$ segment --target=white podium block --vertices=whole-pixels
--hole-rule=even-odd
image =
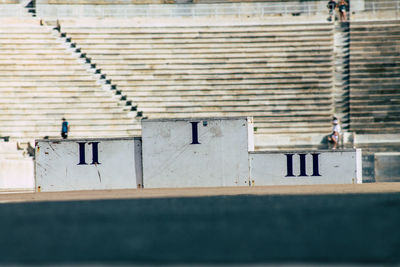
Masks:
[[[143,182],[145,188],[204,187],[235,186],[247,186],[249,176],[248,151],[254,149],[252,118],[242,117],[235,118],[203,118],[142,120],[143,160]]]
[[[36,143],[36,162],[35,175],[36,191],[61,191],[84,190],[125,189],[137,188],[142,186],[141,138],[131,138],[83,139],[51,140],[38,140]]]
[[[347,184],[362,183],[362,164],[361,149],[353,149],[349,150],[334,150],[283,152],[253,152],[249,153],[250,167],[250,177],[252,185],[293,185],[316,184]]]

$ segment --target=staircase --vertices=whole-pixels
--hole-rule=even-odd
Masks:
[[[260,25],[235,25],[223,26],[203,25],[199,26],[129,27],[112,23],[105,27],[84,27],[61,22],[62,32],[72,40],[111,81],[137,108],[145,117],[152,118],[177,117],[254,116],[256,135],[266,135],[327,134],[330,130],[330,123],[333,112],[332,88],[333,84],[333,28],[331,23]]]
[[[32,19],[28,24],[25,20],[24,25],[14,25],[0,26],[0,44],[3,48],[0,52],[0,126],[0,136],[10,136],[12,140],[25,141],[45,137],[58,138],[60,134],[61,118],[65,116],[71,125],[70,137],[95,137],[128,136],[140,134],[140,122],[130,114],[112,92],[105,90],[76,54],[52,30],[39,24],[37,19]]]
[[[356,133],[356,137],[354,141],[355,146],[363,149],[363,172],[364,178],[370,181],[375,181],[375,171],[376,166],[375,159],[377,153],[399,152],[400,142],[400,32],[400,21],[392,20],[385,21],[352,21],[350,29],[350,130]]]
[[[335,33],[334,35],[335,49],[334,53],[335,57],[334,69],[335,67],[334,76],[334,86],[333,91],[335,107],[334,108],[334,113],[336,117],[340,119],[342,131],[349,131],[349,93],[350,89],[349,82],[349,44],[350,38],[349,27],[349,23],[341,23],[335,25]]]

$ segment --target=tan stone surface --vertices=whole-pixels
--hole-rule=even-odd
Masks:
[[[0,195],[0,203],[26,202],[49,201],[67,201],[90,200],[119,199],[161,198],[178,197],[197,197],[220,196],[247,195],[309,195],[332,194],[360,194],[383,193],[400,193],[400,183],[370,183],[366,184],[342,185],[314,185],[292,186],[270,186],[248,187],[207,188],[185,188],[163,189],[143,189],[84,191],[56,192],[26,193],[22,192],[18,193],[2,192]]]

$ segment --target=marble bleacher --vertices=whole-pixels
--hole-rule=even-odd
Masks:
[[[333,27],[330,23],[233,25],[217,26],[190,26],[140,27],[113,25],[91,27],[61,22],[62,30],[96,65],[137,107],[147,118],[176,117],[235,116],[254,116],[257,135],[330,133],[330,123],[333,113],[332,85],[333,67]]]

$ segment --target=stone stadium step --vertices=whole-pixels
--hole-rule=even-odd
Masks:
[[[71,130],[69,136],[70,138],[85,137],[97,137],[118,136],[120,137],[136,135],[140,134],[141,129],[127,126],[119,127],[104,127],[96,126],[96,128],[86,126],[84,127],[79,127],[76,129],[71,124]],[[60,137],[61,125],[56,126],[58,127],[39,127],[35,128],[25,127],[21,127],[13,129],[4,130],[0,131],[0,134],[6,136],[11,136],[13,140],[20,139],[27,140],[43,138],[45,136],[51,136]]]
[[[34,47],[36,48],[28,47],[18,47],[14,46],[10,48],[2,47],[5,48],[0,51],[0,55],[2,58],[6,55],[26,55],[28,56],[34,54],[40,54],[57,55],[61,55],[65,54],[65,48],[59,47],[54,47],[49,51],[50,50],[44,51],[49,48],[47,47]]]
[[[380,73],[378,72],[387,73],[394,73],[398,74],[400,71],[400,65],[394,64],[376,64],[374,65],[363,65],[361,66],[353,65],[352,69],[350,74],[360,74],[373,73],[375,72]]]
[[[127,77],[132,76],[148,75],[151,74],[152,76],[163,75],[190,75],[213,74],[225,74],[223,75],[232,74],[230,75],[239,74],[255,74],[259,73],[267,75],[274,75],[279,74],[283,75],[297,73],[307,74],[324,73],[331,73],[333,68],[321,68],[317,69],[313,68],[274,68],[258,67],[259,68],[251,67],[222,68],[204,68],[207,67],[203,65],[203,68],[194,68],[186,67],[188,68],[163,69],[157,68],[156,70],[148,69],[124,70],[101,68],[103,70],[108,74],[106,75],[111,77],[116,76],[123,76]],[[0,69],[0,73],[2,72]],[[367,71],[369,70],[365,69]]]
[[[362,54],[365,53],[374,53],[372,52],[378,53],[377,48],[376,49],[377,44],[367,45],[369,46],[364,45],[360,44],[362,45],[353,45],[350,49],[350,53],[356,55]],[[392,52],[392,53],[396,51],[399,52],[399,44],[395,43],[387,43],[389,44],[381,45],[380,44],[379,51],[384,53],[387,52]]]
[[[369,94],[369,93],[357,93],[350,94],[352,102],[353,103],[362,103],[366,101],[374,101],[375,103],[384,102],[389,103],[387,102],[394,101],[399,101],[400,97],[400,90],[395,90],[394,93],[379,94],[373,93]]]
[[[258,26],[252,25],[244,27],[237,26],[228,27],[210,26],[208,29],[204,28],[197,28],[193,26],[175,28],[166,26],[153,28],[147,27],[136,28],[122,27],[118,28],[104,27],[85,27],[79,28],[62,25],[62,31],[72,36],[87,37],[104,36],[108,38],[123,36],[131,36],[134,38],[150,38],[154,35],[154,39],[163,38],[174,38],[178,37],[191,38],[221,38],[229,37],[234,38],[252,36],[268,37],[272,39],[282,37],[294,37],[296,38],[333,35],[333,27],[331,23],[329,26],[321,28],[312,27],[306,28],[300,28],[295,25],[287,26],[283,28],[275,27],[273,29],[266,26]]]
[[[318,37],[298,38],[294,39],[289,37],[271,38],[260,36],[252,36],[248,35],[241,37],[232,37],[224,36],[226,37],[193,38],[180,36],[175,38],[162,37],[156,38],[143,38],[133,35],[119,36],[97,35],[92,35],[82,36],[68,33],[69,38],[70,36],[72,41],[83,45],[98,44],[119,44],[146,45],[171,46],[175,45],[177,47],[183,46],[204,45],[220,45],[224,42],[226,46],[230,45],[257,44],[262,44],[268,47],[284,47],[296,42],[298,46],[303,47],[310,45],[320,44],[320,46],[332,46],[332,37],[329,37],[329,34]],[[109,41],[101,42],[105,39]]]
[[[155,51],[162,50],[174,50],[174,51],[182,49],[188,50],[193,49],[245,49],[264,49],[268,51],[284,50],[285,51],[306,51],[332,48],[333,45],[331,41],[327,42],[317,42],[302,43],[295,47],[285,45],[284,43],[272,44],[258,40],[258,42],[250,42],[250,40],[242,42],[233,42],[227,40],[223,43],[219,42],[199,43],[192,42],[180,43],[157,43],[153,42],[141,43],[134,40],[116,40],[112,43],[108,42],[93,42],[89,43],[83,41],[79,43],[79,47],[85,50],[90,49],[98,50],[102,49],[119,50],[128,50],[133,51],[138,50],[142,51],[155,50]]]
[[[104,109],[108,109],[121,108],[116,101],[99,102],[89,102],[85,103],[78,101],[72,102],[58,102],[27,103],[23,102],[5,103],[0,103],[0,110],[6,107],[9,109],[12,108],[13,110],[26,109],[44,109],[48,110],[55,109],[84,109],[82,108],[91,109],[95,108]]]
[[[268,91],[258,90],[248,90],[244,89],[242,90],[214,90],[210,93],[209,91],[205,90],[201,91],[193,90],[192,91],[182,90],[181,92],[177,92],[173,90],[169,91],[150,91],[144,92],[124,91],[125,94],[132,99],[135,103],[150,101],[160,99],[165,99],[165,101],[169,101],[175,99],[197,99],[206,97],[209,98],[221,98],[250,99],[261,99],[265,98],[272,99],[289,99],[298,98],[299,100],[306,99],[331,99],[331,93],[328,89],[324,92],[318,93],[302,93],[295,91],[280,93],[273,90]]]
[[[389,123],[389,124],[393,122],[395,118],[400,112],[397,112],[397,115],[394,111],[393,114],[388,114],[384,116],[375,118],[372,116],[370,116],[367,114],[363,117],[360,116],[352,121],[352,127],[356,127],[361,128],[366,125],[373,124],[382,124]],[[399,123],[398,122],[394,122],[394,124],[399,125]]]
[[[333,68],[330,64],[322,63],[289,63],[284,62],[280,63],[271,63],[254,60],[254,62],[242,63],[221,63],[199,64],[184,63],[178,64],[135,64],[119,65],[111,62],[107,63],[105,62],[101,64],[101,69],[108,72],[106,74],[111,74],[127,72],[138,71],[154,71],[154,73],[165,71],[180,70],[208,70],[208,71],[244,69],[252,70],[263,69],[268,69],[269,72],[280,71],[310,71],[314,70],[318,71],[329,70]],[[387,65],[393,65],[392,63]]]
[[[27,39],[29,39],[29,43],[34,43],[38,42],[41,43],[45,40],[48,40],[53,41],[57,39],[53,36],[48,33],[50,32],[43,32],[43,30],[38,31],[34,32],[36,28],[30,28],[29,30],[25,30],[20,28],[12,29],[7,30],[7,29],[0,28],[0,43],[7,43],[6,41],[8,40],[12,42],[16,42],[23,41],[23,43],[28,43]]]
[[[66,83],[68,82],[72,84],[75,83],[80,83],[85,84],[85,83],[94,85],[97,83],[96,82],[92,77],[88,76],[47,76],[49,77],[37,75],[39,76],[30,76],[32,77],[26,76],[11,76],[1,77],[0,84],[3,84],[10,83],[10,84],[21,82],[21,85],[25,83],[30,83],[33,85],[42,85],[46,83],[50,83],[54,82],[55,84],[53,85],[59,84]]]
[[[313,116],[317,115],[326,114],[327,121],[331,120],[332,116],[332,111],[328,112],[325,110],[320,111],[318,110],[304,110],[303,108],[299,110],[292,110],[289,112],[285,110],[274,111],[270,112],[258,111],[224,111],[207,111],[185,112],[166,111],[160,112],[148,112],[145,114],[149,119],[154,118],[172,118],[203,117],[219,117],[224,116],[228,117],[243,116],[251,116],[255,117],[262,116],[262,117],[269,116],[277,118],[291,117],[294,115],[290,112],[296,111],[296,116]]]
[[[17,79],[17,81],[15,80],[10,79],[9,81],[0,80],[0,87],[4,87],[8,85],[11,87],[27,86],[31,86],[40,87],[40,86],[49,87],[53,86],[54,87],[66,87],[71,86],[75,87],[80,86],[88,87],[87,86],[97,87],[100,85],[96,84],[96,80],[86,80],[88,81],[82,80],[71,80],[65,79],[64,81],[60,81],[56,79],[50,80],[36,81],[30,80],[22,81]]]
[[[151,27],[144,25],[141,27],[130,27],[118,25],[103,27],[89,27],[68,25],[67,21],[60,20],[63,30],[69,33],[84,33],[119,34],[146,33],[162,34],[167,33],[218,33],[225,32],[223,33],[252,32],[264,32],[280,34],[294,34],[299,31],[312,32],[316,32],[320,31],[324,33],[328,30],[328,31],[333,29],[332,24],[328,23],[321,24],[315,23],[311,25],[309,24],[275,24],[243,25],[221,26],[216,25],[210,26],[169,26],[165,25],[164,27]]]
[[[106,98],[106,95],[100,93],[98,94],[93,94],[92,90],[87,92],[81,92],[69,93],[67,92],[62,94],[54,92],[38,92],[40,93],[34,92],[13,92],[1,93],[1,97],[5,99],[3,103],[6,101],[10,100],[10,101],[14,98],[20,98],[22,102],[25,99],[45,99],[43,100],[38,100],[38,102],[43,101],[49,101],[53,99],[62,99],[59,101],[65,101],[66,99],[75,98],[82,98],[81,101],[83,101],[86,99],[92,99],[97,97],[97,96],[101,97],[105,96]],[[109,95],[108,98],[110,97]]]
[[[146,40],[165,42],[163,41],[168,38],[170,43],[173,40],[179,40],[181,41],[186,40],[200,42],[204,41],[223,42],[234,38],[238,39],[241,38],[249,40],[249,38],[257,39],[254,41],[266,41],[274,43],[281,41],[282,42],[287,42],[291,40],[300,42],[305,41],[326,41],[330,40],[328,32],[318,34],[303,32],[300,34],[296,33],[291,35],[284,35],[270,34],[266,32],[252,32],[230,33],[223,32],[221,33],[200,33],[202,34],[194,33],[167,33],[163,34],[153,33],[140,33],[118,34],[99,34],[95,33],[83,34],[76,34],[68,32],[66,33],[74,40],[78,40],[79,38],[102,39],[127,39],[147,41]]]
[[[330,122],[327,122],[327,118],[331,118],[331,114],[327,113],[320,113],[316,114],[311,114],[307,115],[303,114],[302,115],[296,114],[292,114],[291,116],[281,117],[279,115],[265,116],[258,116],[253,118],[253,120],[256,124],[262,126],[260,127],[264,127],[267,125],[279,125],[285,123],[290,123],[290,125],[293,123],[301,124],[305,125],[310,124],[316,125],[327,126],[332,127]]]
[[[100,118],[92,118],[89,120],[82,118],[72,119],[68,119],[68,122],[72,125],[82,127],[87,126],[91,126],[95,127],[101,125],[107,125],[109,126],[114,125],[134,127],[138,129],[140,128],[140,121],[132,118],[120,116],[121,117],[104,119]],[[7,127],[37,127],[35,126],[41,127],[56,126],[60,128],[61,126],[61,118],[55,119],[42,118],[34,121],[30,120],[1,120],[2,126]]]
[[[104,58],[99,57],[93,58],[92,55],[88,55],[94,60],[96,64],[103,65],[101,64],[108,65],[112,64],[123,65],[141,65],[172,64],[219,64],[236,63],[243,64],[249,62],[253,63],[256,62],[265,62],[268,66],[272,66],[276,64],[281,64],[285,63],[292,64],[307,64],[327,64],[325,63],[333,58],[331,56],[327,57],[311,57],[305,58],[303,57],[299,59],[294,57],[280,58],[273,58],[265,57],[251,58],[244,56],[240,57],[210,58],[170,58],[166,59],[161,57],[157,58],[141,58],[139,62],[136,58],[130,58],[126,57],[122,58],[118,56],[112,57],[113,56],[108,56]]]
[[[10,67],[10,65],[12,65],[18,67],[24,67],[28,68],[29,66],[30,70],[32,67],[37,68],[38,66],[42,66],[42,65],[47,68],[47,67],[52,65],[56,67],[68,66],[75,65],[75,67],[77,63],[77,59],[75,57],[65,58],[57,57],[59,58],[53,57],[49,59],[38,58],[37,60],[35,59],[29,59],[27,60],[22,58],[17,60],[13,59],[1,59],[0,62],[0,66],[3,67]]]
[[[15,27],[12,26],[8,27],[0,26],[0,39],[7,39],[7,37],[12,38],[12,40],[16,39],[20,39],[28,37],[34,39],[54,39],[54,37],[48,34],[50,33],[50,32],[43,28],[25,26]]]
[[[157,95],[169,95],[175,92],[185,92],[185,94],[196,94],[197,91],[200,94],[236,94],[240,93],[257,94],[267,94],[271,95],[278,94],[318,94],[319,90],[323,94],[331,93],[331,85],[326,83],[322,84],[316,83],[307,83],[297,84],[290,82],[283,84],[229,84],[218,84],[198,85],[200,84],[184,85],[180,84],[152,86],[153,87],[132,85],[130,86],[117,86],[125,92],[137,93],[139,95],[148,95],[154,93]]]
[[[398,25],[394,25],[390,27],[385,27],[373,28],[369,29],[364,27],[364,28],[351,27],[352,32],[351,35],[352,38],[356,38],[356,40],[358,40],[357,38],[363,38],[367,35],[373,36],[374,37],[378,37],[396,35],[400,35],[400,31],[398,27]]]
[[[130,60],[166,60],[172,60],[172,62],[181,59],[188,61],[203,62],[218,62],[218,59],[222,60],[225,64],[228,59],[238,59],[247,58],[250,56],[246,53],[242,53],[239,51],[236,53],[224,54],[218,53],[196,54],[133,54],[123,55],[123,62],[126,63]],[[258,53],[252,53],[250,57],[261,59],[267,59],[271,60],[271,58],[277,61],[285,61],[289,59],[297,61],[304,61],[315,60],[324,61],[332,59],[332,53],[328,52],[318,53],[319,52],[309,53],[305,55],[297,55],[292,53],[288,53],[272,54],[266,52],[264,53],[256,52]],[[99,60],[103,60],[107,59],[111,60],[115,59],[116,55],[112,53],[106,54],[101,52],[99,53],[93,53],[87,54],[91,57],[97,62]],[[147,61],[143,61],[144,64]]]
[[[122,111],[122,107],[114,106],[116,107],[87,107],[83,105],[81,106],[69,107],[69,105],[63,105],[63,107],[55,107],[43,106],[37,107],[36,105],[33,109],[31,104],[26,106],[20,106],[12,107],[11,111],[7,108],[0,106],[0,112],[5,114],[9,113],[18,114],[38,114],[45,115],[52,112],[57,113],[82,113],[80,114],[97,112],[99,113],[102,112],[106,113],[107,112]]]
[[[328,133],[332,130],[331,129],[327,127],[320,127],[312,125],[308,125],[303,127],[295,127],[291,128],[286,125],[287,126],[283,126],[280,128],[274,128],[269,126],[265,128],[256,126],[256,129],[255,134],[297,134],[304,133],[302,134],[313,133]]]
[[[140,62],[143,65],[163,65],[168,64],[175,65],[186,64],[197,65],[202,64],[206,65],[225,64],[242,64],[248,62],[254,62],[258,59],[260,61],[269,59],[269,64],[278,63],[282,64],[286,63],[290,66],[291,63],[297,63],[301,65],[306,62],[318,64],[324,60],[326,61],[331,59],[332,53],[320,53],[314,50],[313,54],[301,54],[287,53],[283,52],[278,54],[276,53],[266,53],[240,53],[242,52],[226,54],[222,53],[186,54],[172,54],[168,53],[164,54],[148,54],[144,53],[138,54],[122,54],[114,55],[111,53],[101,53],[97,54],[88,52],[94,63],[98,64],[98,68],[102,68],[102,64],[109,65],[111,63],[115,64],[136,65]],[[115,58],[115,62],[111,62],[112,58]],[[186,62],[181,61],[186,59]]]
[[[49,88],[40,87],[38,88],[33,87],[25,88],[14,88],[10,87],[6,88],[0,87],[0,90],[4,90],[0,94],[3,98],[7,99],[11,98],[28,99],[53,99],[78,98],[82,98],[82,100],[91,99],[99,97],[100,100],[103,97],[110,97],[110,93],[106,92],[98,91],[99,92],[94,91],[92,86],[85,88],[84,87],[77,89],[73,87],[69,88],[60,88],[49,86]]]
[[[172,48],[142,49],[136,48],[114,47],[110,48],[104,47],[86,47],[80,46],[83,51],[91,55],[95,55],[100,54],[105,55],[109,54],[116,55],[114,54],[123,55],[139,55],[146,54],[151,55],[155,54],[160,55],[167,55],[171,54],[178,55],[184,54],[189,56],[206,53],[209,54],[223,53],[221,54],[238,53],[247,53],[250,55],[264,53],[268,52],[272,56],[276,57],[290,54],[291,55],[306,56],[324,54],[332,54],[334,48],[330,47],[319,47],[308,49],[284,49],[274,48],[270,49],[262,47],[224,47],[180,48]]]
[[[288,84],[292,83],[303,84],[308,84],[311,86],[317,86],[323,83],[331,83],[333,78],[303,78],[299,77],[287,78],[279,79],[279,77],[270,79],[268,78],[260,79],[262,78],[244,79],[239,77],[235,78],[229,78],[223,79],[216,77],[209,77],[210,80],[200,79],[179,79],[171,80],[175,83],[180,83],[178,84],[188,86],[193,85],[207,85],[211,84],[222,85],[239,84],[243,85],[260,84],[275,84],[277,87],[281,84]],[[165,87],[165,80],[155,80],[151,79],[147,80],[128,80],[120,79],[122,80],[113,79],[112,81],[119,86],[156,86]]]
[[[70,105],[74,105],[78,104],[81,105],[85,103],[89,105],[101,105],[114,106],[118,106],[118,103],[108,96],[100,96],[94,98],[93,96],[83,97],[77,101],[77,100],[70,97],[57,97],[59,98],[51,97],[38,97],[34,96],[24,97],[7,97],[0,93],[1,98],[0,99],[0,105],[8,105],[12,106],[24,104],[25,105],[33,105],[48,104],[49,106],[59,104]],[[51,103],[48,102],[51,101]]]
[[[21,72],[25,72],[29,70],[35,72],[35,71],[46,72],[50,72],[65,71],[69,72],[74,71],[79,71],[81,72],[85,70],[83,66],[77,65],[76,59],[68,63],[67,61],[66,64],[44,64],[40,62],[35,62],[33,65],[32,63],[26,64],[22,62],[17,62],[13,65],[8,64],[3,62],[4,61],[0,61],[0,71],[2,72],[15,71]]]
[[[365,56],[350,56],[351,60],[350,66],[354,65],[373,64],[371,63],[378,64],[376,63],[387,64],[394,63],[399,64],[400,62],[400,57],[396,55],[393,55],[391,56],[382,57],[380,56],[372,57],[374,56],[369,57]]]
[[[278,100],[264,99],[242,100],[238,99],[224,100],[217,99],[211,100],[206,100],[199,98],[198,100],[190,101],[189,100],[173,101],[170,100],[163,104],[163,108],[167,109],[170,108],[191,108],[200,106],[214,108],[235,107],[239,108],[244,107],[248,107],[250,111],[254,107],[265,107],[265,110],[274,109],[278,106],[285,107],[291,106],[298,107],[300,100],[292,99],[276,99]],[[331,103],[331,99],[321,99],[315,100],[313,99],[301,100],[301,104],[304,105],[322,106],[329,107]],[[153,107],[159,105],[163,102],[159,101],[140,101],[138,105],[139,109],[144,111],[147,108],[155,108]]]
[[[387,78],[396,77],[400,76],[400,70],[398,69],[392,69],[386,71],[378,70],[372,71],[374,70],[363,72],[356,72],[358,73],[351,72],[350,75],[350,79],[354,79],[371,78]]]
[[[303,111],[308,111],[316,114],[321,111],[327,112],[332,111],[332,107],[327,105],[316,106],[308,107],[308,108],[301,104],[295,105],[282,105],[276,106],[270,105],[266,106],[262,105],[241,105],[236,103],[233,105],[227,105],[221,106],[201,104],[189,106],[167,106],[165,105],[157,107],[141,107],[140,105],[140,110],[144,112],[147,115],[164,112],[167,113],[172,113],[176,114],[181,113],[188,113],[192,114],[197,113],[220,112],[224,115],[230,113],[238,113],[238,112],[250,114],[255,114],[281,113],[285,113]]]
[[[69,134],[69,138],[97,138],[116,137],[137,136],[141,135],[139,130],[125,130],[123,131],[119,130],[115,130],[110,129],[106,131],[102,129],[98,130],[87,129],[89,130],[76,132],[72,131]],[[56,131],[38,131],[32,132],[28,131],[8,132],[4,134],[11,135],[14,140],[22,140],[42,139],[47,136],[50,139],[61,139],[60,132],[60,128]]]
[[[57,42],[57,38],[48,33],[47,32],[39,35],[38,34],[30,33],[25,34],[17,33],[14,37],[12,33],[8,32],[0,32],[0,43],[3,45],[11,44],[12,45],[42,45],[47,43],[50,46],[58,46],[62,45],[61,43]]]
[[[73,112],[70,110],[64,110],[62,111],[55,112],[43,115],[43,113],[33,113],[27,114],[23,112],[16,111],[11,113],[0,113],[0,121],[4,122],[9,121],[33,121],[41,123],[41,122],[54,121],[60,122],[62,117],[67,117],[68,121],[81,120],[85,119],[88,121],[100,121],[103,119],[108,120],[112,120],[121,118],[133,118],[134,116],[125,112],[119,111],[112,112],[99,110],[99,111],[94,113],[90,112],[84,113],[84,117],[81,112]]]
[[[141,37],[143,36],[148,37],[152,36],[159,37],[166,37],[185,36],[188,38],[204,38],[223,37],[227,36],[232,37],[258,36],[268,36],[273,38],[282,36],[295,37],[311,35],[309,36],[323,36],[333,32],[333,28],[332,24],[323,26],[322,27],[314,26],[310,27],[310,25],[304,26],[295,24],[282,26],[272,25],[254,25],[242,26],[238,25],[232,26],[219,26],[199,27],[193,26],[171,27],[167,26],[161,27],[109,27],[77,27],[67,26],[61,22],[62,30],[72,35],[91,37],[97,35],[110,37],[131,35]]]
[[[349,48],[355,47],[353,48],[357,48],[361,46],[371,47],[375,46],[379,44],[383,46],[395,46],[399,39],[400,34],[397,36],[389,35],[387,36],[377,36],[375,37],[367,36],[362,39],[361,38],[351,38],[352,46]]]
[[[400,34],[396,33],[387,32],[387,33],[374,36],[365,35],[363,36],[355,36],[351,35],[351,42],[355,44],[362,43],[364,43],[368,45],[372,45],[378,43],[385,44],[387,44],[385,43],[392,44],[400,39]]]
[[[83,125],[78,125],[70,123],[71,130],[77,133],[81,132],[90,131],[124,131],[137,130],[138,128],[133,125],[121,124],[120,125],[116,124],[108,125],[109,124],[103,125],[89,125],[91,124]],[[61,124],[55,124],[53,125],[36,125],[32,126],[28,125],[24,126],[8,126],[2,127],[1,132],[9,133],[14,132],[24,131],[29,132],[60,132],[61,128]]]
[[[0,55],[0,62],[5,63],[5,62],[14,61],[18,61],[19,64],[22,64],[22,62],[26,62],[36,60],[36,64],[37,64],[41,61],[57,60],[61,62],[62,65],[64,63],[61,61],[68,61],[77,60],[77,57],[72,55],[66,54],[41,54],[37,53],[28,55],[21,54],[15,53],[17,54],[6,56],[8,55]]]
[[[394,58],[398,57],[400,60],[400,52],[395,52],[395,50],[388,51],[366,52],[364,51],[359,53],[357,52],[351,52],[350,56],[352,59],[363,58],[368,58],[385,57]],[[400,45],[400,40],[399,43]]]
[[[399,91],[397,86],[393,84],[390,84],[386,86],[382,86],[381,83],[378,87],[374,84],[373,84],[368,87],[358,86],[359,87],[354,87],[352,88],[352,92],[350,94],[351,97],[356,97],[360,96],[361,97],[363,96],[376,94],[379,95],[383,95],[398,94]]]
[[[355,84],[362,83],[373,83],[380,84],[382,81],[382,83],[386,83],[399,84],[400,82],[400,77],[382,77],[378,78],[354,78],[350,81]]]
[[[8,77],[14,77],[21,78],[33,76],[39,76],[40,78],[57,77],[71,76],[74,77],[80,77],[80,79],[84,79],[87,80],[91,78],[92,79],[85,70],[81,69],[71,70],[40,70],[42,69],[36,70],[13,70],[11,71],[0,69],[0,75],[1,79]]]
[[[364,125],[359,128],[355,127],[351,127],[350,130],[353,131],[357,132],[359,134],[365,134],[369,133],[382,134],[387,133],[385,134],[392,133],[398,133],[400,128],[400,126],[391,127],[390,125],[382,124],[377,125],[373,125],[367,124],[369,125]]]
[[[399,111],[400,109],[400,105],[399,101],[394,101],[394,103],[388,101],[384,102],[377,103],[369,101],[365,101],[362,105],[357,104],[355,105],[350,102],[350,115],[354,115],[360,113],[364,113],[369,111],[373,113],[371,114],[376,114],[376,112],[381,111],[385,111],[390,112]]]
[[[262,103],[272,103],[282,101],[314,101],[312,102],[328,101],[330,100],[329,95],[315,94],[309,95],[305,95],[294,94],[290,95],[274,94],[251,94],[247,93],[237,94],[222,94],[218,95],[205,92],[202,94],[177,94],[171,91],[170,95],[157,96],[153,94],[149,94],[148,96],[135,96],[134,98],[136,103],[140,102],[140,105],[156,102],[160,102],[165,101],[169,103],[176,102],[176,103],[183,102],[204,102],[202,101],[211,102],[234,101],[252,102],[250,101],[265,101]]]
[[[245,72],[231,73],[212,73],[196,74],[192,73],[174,74],[156,74],[146,75],[142,74],[130,75],[108,75],[113,81],[117,82],[121,80],[128,81],[136,81],[141,82],[150,81],[155,82],[161,80],[166,81],[170,80],[174,81],[191,80],[224,80],[229,79],[233,80],[238,79],[244,80],[261,79],[263,80],[278,79],[290,80],[295,79],[300,81],[304,80],[317,79],[326,81],[327,80],[331,80],[331,75],[329,72],[321,73],[300,73],[296,72],[284,73],[252,73],[250,69],[249,71]]]

